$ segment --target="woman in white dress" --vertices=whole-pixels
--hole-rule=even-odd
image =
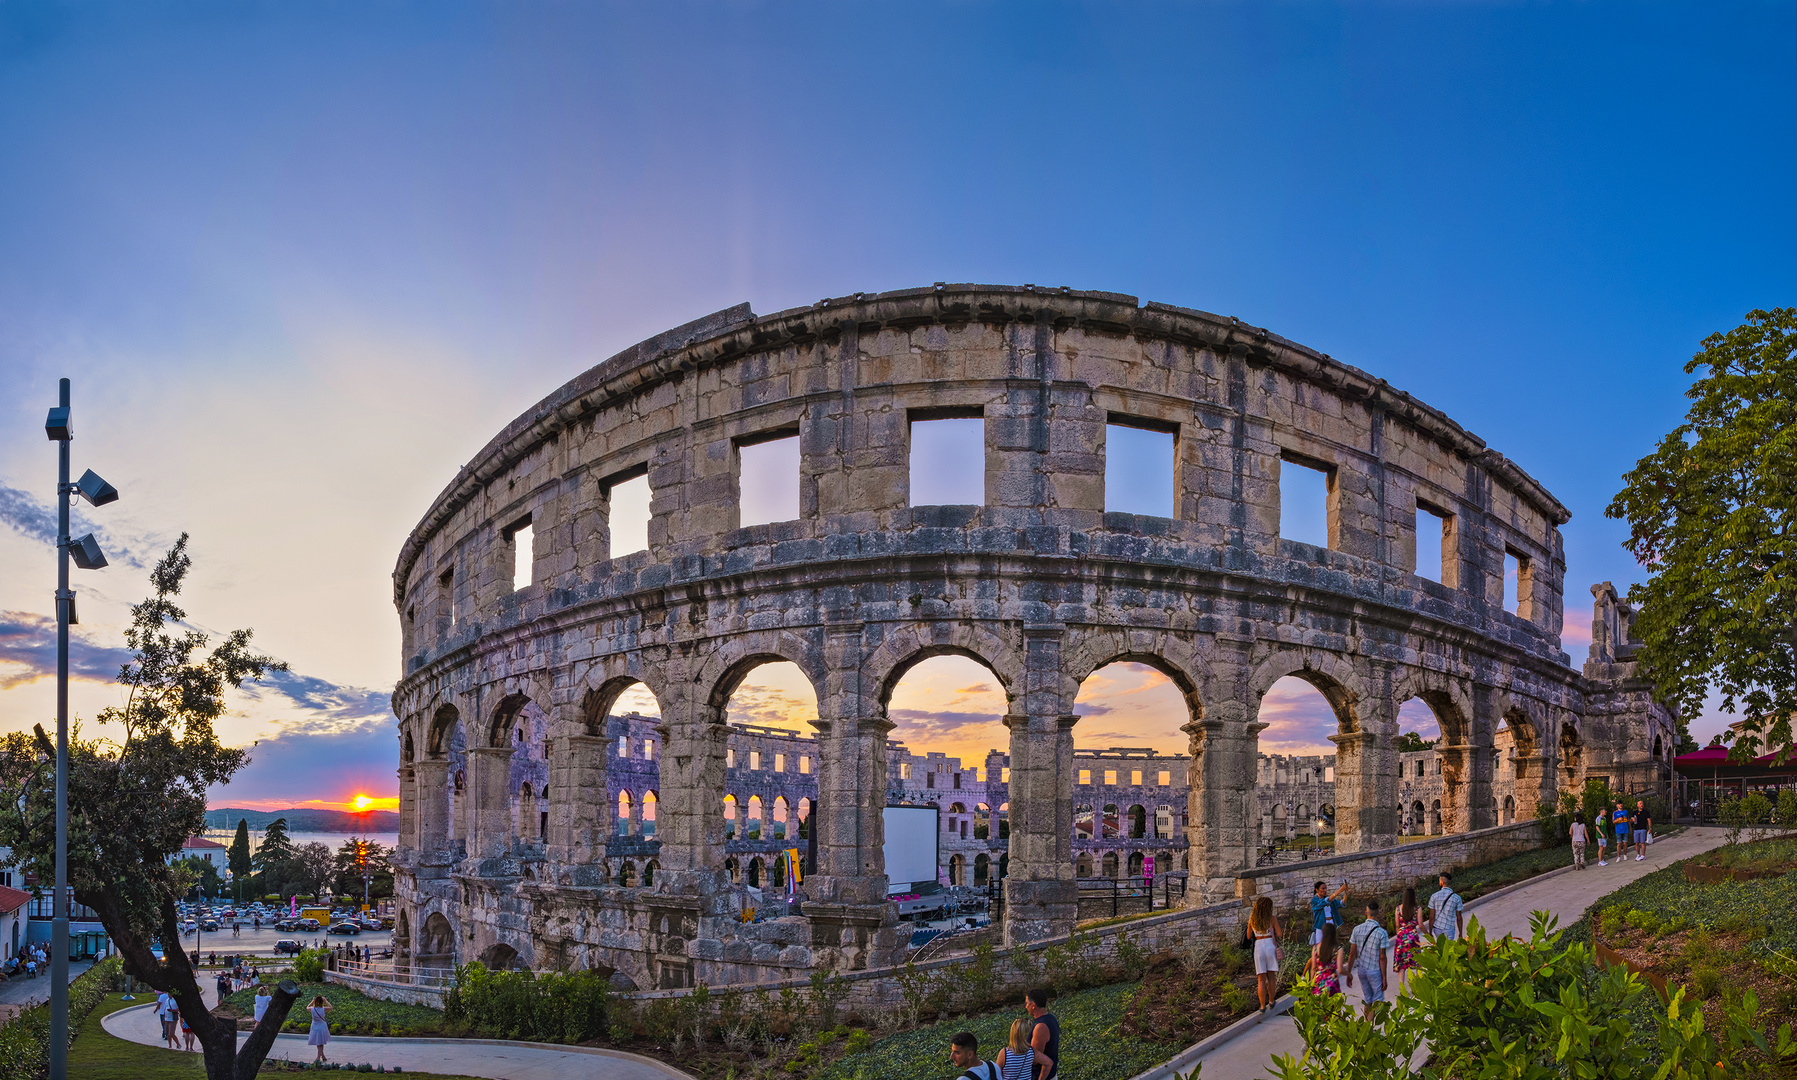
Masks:
[[[1260,1007],[1263,1012],[1277,1000],[1277,986],[1281,953],[1277,943],[1282,931],[1275,915],[1271,898],[1266,895],[1255,899],[1249,920],[1249,927],[1253,940],[1253,956]]]
[[[272,1000],[270,988],[265,984],[258,986],[254,1000],[254,1023],[260,1024]]]
[[[330,1038],[328,1022],[326,1016],[332,1007],[322,995],[317,995],[308,1008],[311,1020],[307,1044],[318,1048],[316,1061],[325,1061],[324,1048]]]

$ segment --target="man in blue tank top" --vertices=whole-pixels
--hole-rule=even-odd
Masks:
[[[1037,1064],[1036,1080],[1053,1080],[1057,1076],[1060,1060],[1058,1019],[1048,1011],[1049,990],[1037,988],[1026,993],[1025,1008],[1032,1021],[1030,1044],[1035,1053]]]

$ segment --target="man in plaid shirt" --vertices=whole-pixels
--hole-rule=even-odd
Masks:
[[[1432,913],[1432,933],[1437,936],[1445,936],[1452,940],[1458,940],[1463,933],[1462,920],[1463,899],[1450,887],[1451,875],[1444,871],[1437,876],[1441,888],[1430,898],[1429,907]]]

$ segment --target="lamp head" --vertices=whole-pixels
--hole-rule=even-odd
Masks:
[[[47,437],[53,441],[68,441],[72,439],[72,428],[69,407],[54,407],[49,410],[45,426]]]
[[[100,569],[109,564],[92,533],[69,541],[69,553],[79,569],[89,570]]]
[[[97,507],[116,501],[120,495],[116,488],[89,469],[85,471],[74,487],[89,504]]]

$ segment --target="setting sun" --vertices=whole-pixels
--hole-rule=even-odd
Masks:
[[[358,811],[365,811],[371,807],[375,800],[366,795],[358,794],[353,798],[352,803],[354,809]]]

